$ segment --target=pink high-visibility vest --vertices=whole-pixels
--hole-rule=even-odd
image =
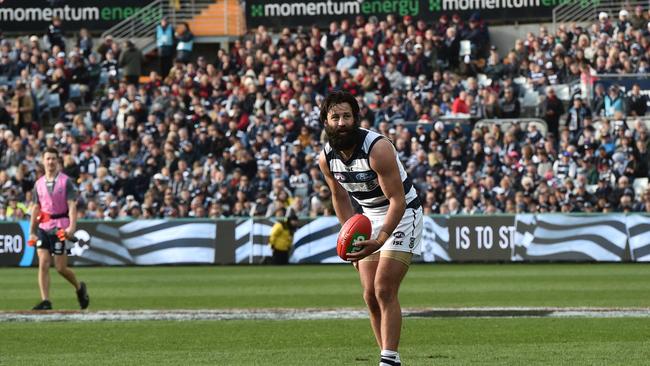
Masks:
[[[69,177],[62,173],[58,173],[52,193],[48,192],[45,175],[38,179],[35,185],[37,192],[41,211],[46,213],[52,216],[64,214],[68,212],[66,185]],[[65,229],[71,224],[67,215],[65,217],[57,218],[52,218],[45,222],[39,223],[39,227],[44,230],[48,231],[57,228]]]

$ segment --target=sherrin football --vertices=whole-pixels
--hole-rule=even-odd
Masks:
[[[370,239],[372,229],[370,220],[362,214],[356,214],[348,219],[340,230],[337,241],[337,253],[343,260],[347,260],[347,254],[361,250],[362,248],[354,246],[354,243]]]

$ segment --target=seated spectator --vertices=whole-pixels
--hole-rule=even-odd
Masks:
[[[515,96],[512,88],[507,88],[504,92],[504,96],[499,105],[499,109],[500,113],[499,118],[519,118],[521,113],[521,109],[519,100]]]
[[[648,107],[648,99],[647,95],[641,94],[641,90],[639,84],[635,83],[632,88],[631,94],[627,98],[627,104],[628,102],[627,110],[629,111],[629,115],[634,116],[643,116],[646,114]]]

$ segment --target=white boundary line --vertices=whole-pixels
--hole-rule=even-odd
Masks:
[[[330,309],[294,309],[280,308],[278,309],[224,309],[170,310],[128,310],[106,311],[26,311],[0,312],[0,322],[65,322],[69,321],[84,322],[119,321],[203,321],[236,320],[307,320],[330,319],[368,319],[367,310],[350,308]],[[570,308],[548,307],[472,307],[470,308],[411,308],[403,309],[403,316],[409,318],[543,318],[646,318],[650,317],[650,308]]]

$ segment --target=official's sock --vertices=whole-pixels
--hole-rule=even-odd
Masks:
[[[380,366],[401,366],[401,361],[399,355],[400,354],[396,351],[388,350],[382,350],[381,353]]]

